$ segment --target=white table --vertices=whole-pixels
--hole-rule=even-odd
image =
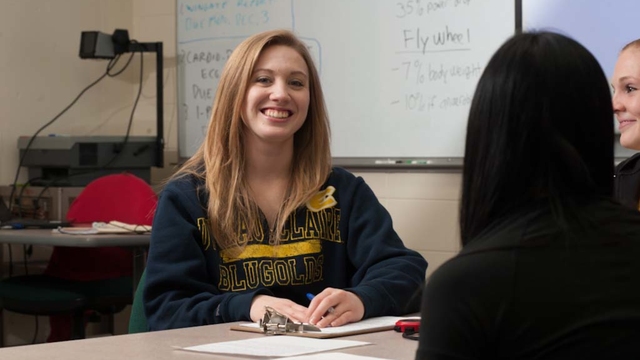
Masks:
[[[229,359],[230,356],[194,353],[174,349],[174,347],[185,347],[211,343],[260,337],[269,335],[230,330],[231,323],[172,330],[105,337],[46,344],[29,345],[5,348],[0,348],[0,359],[25,360],[101,360],[124,359],[149,360],[183,359],[188,360]],[[402,338],[401,334],[391,330],[387,331],[335,338],[339,339],[365,341],[373,344],[364,346],[331,351],[345,353],[389,359],[414,359],[417,348],[419,342]],[[232,359],[258,359],[236,356]]]

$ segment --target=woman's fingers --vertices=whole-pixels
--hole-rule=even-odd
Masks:
[[[321,328],[329,326],[340,326],[349,323],[361,320],[364,314],[364,306],[358,296],[353,293],[339,289],[327,288],[322,292],[315,296],[311,303],[307,312],[309,315],[309,322]]]

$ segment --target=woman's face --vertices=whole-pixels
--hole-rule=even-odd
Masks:
[[[632,47],[621,52],[617,61],[612,79],[613,95],[613,107],[615,115],[619,124],[620,135],[620,142],[623,147],[631,149],[640,150],[640,48]]]
[[[290,47],[281,45],[273,45],[264,49],[255,64],[244,99],[242,115],[244,123],[246,127],[245,136],[246,141],[264,144],[280,144],[288,142],[293,143],[293,136],[301,127],[306,119],[310,100],[309,79],[309,72],[306,63],[300,54]]]

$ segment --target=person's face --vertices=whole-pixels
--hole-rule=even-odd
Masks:
[[[612,79],[613,95],[613,106],[615,115],[619,124],[620,135],[620,142],[623,147],[631,149],[640,150],[640,49],[631,47],[625,50],[621,53],[616,63]]]
[[[306,119],[310,100],[309,79],[308,67],[300,54],[290,47],[281,45],[273,45],[263,50],[254,67],[244,99],[242,115],[244,123],[246,127],[245,132],[247,141],[257,141],[266,144],[280,144],[284,142],[293,141],[293,136],[301,127]]]

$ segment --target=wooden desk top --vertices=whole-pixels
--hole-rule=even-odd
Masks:
[[[0,243],[19,244],[45,245],[54,246],[87,247],[122,246],[145,246],[149,244],[150,240],[150,234],[116,234],[82,235],[75,235],[55,233],[50,229],[21,229],[19,230],[0,230]]]
[[[185,347],[211,343],[260,337],[267,335],[239,331],[233,331],[229,329],[231,324],[220,324],[182,329],[87,339],[46,344],[28,345],[4,348],[0,348],[0,359],[31,360],[101,360],[124,359],[149,360],[182,359],[188,360],[225,359],[230,357],[223,355],[201,354],[177,350],[172,347]],[[336,338],[339,339],[365,341],[373,344],[359,347],[335,350],[337,352],[391,359],[414,359],[418,344],[417,341],[405,339],[398,333],[391,330],[380,332]],[[257,359],[234,356],[233,359]]]

